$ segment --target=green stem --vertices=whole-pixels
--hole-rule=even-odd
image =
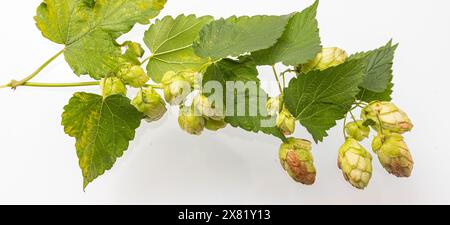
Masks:
[[[146,62],[150,60],[153,56],[154,55],[150,56],[144,59],[141,63],[141,65],[145,64]]]
[[[347,140],[346,129],[346,125],[348,114],[348,112],[345,116],[343,123],[344,121],[343,128],[343,133],[345,140]]]
[[[283,89],[280,82],[276,69],[274,65],[272,65],[272,69],[276,80],[281,94],[283,94]]]
[[[43,64],[34,72],[28,76],[23,79],[18,81],[14,80],[13,80],[8,84],[1,86],[0,87],[0,88],[9,87],[13,88],[14,89],[18,87],[19,86],[21,86],[33,78],[37,75],[52,62],[63,53],[65,49],[64,49],[60,51],[55,55],[49,59]]]
[[[94,86],[99,85],[99,81],[96,81],[92,82],[85,82],[67,83],[43,83],[31,82],[27,82],[21,85],[21,86],[34,87],[71,87],[90,86]]]
[[[146,84],[145,87],[150,87],[156,89],[163,89],[162,85],[156,85],[150,84]]]
[[[349,111],[350,114],[354,122],[358,121],[356,119],[356,118],[352,112],[353,111]]]

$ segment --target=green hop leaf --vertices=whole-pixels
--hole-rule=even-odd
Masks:
[[[390,95],[392,91],[393,84],[391,83],[393,76],[392,66],[395,52],[399,44],[393,45],[391,40],[386,45],[374,50],[366,52],[357,53],[351,56],[350,56],[349,60],[361,59],[365,60],[366,64],[366,70],[364,74],[364,79],[360,86],[361,90],[360,94],[358,96],[359,99],[369,102],[373,100],[382,100],[387,101],[391,100]]]
[[[251,131],[256,133],[261,132],[277,137],[284,141],[286,138],[275,125],[275,120],[276,118],[269,115],[265,106],[262,99],[268,99],[267,94],[259,86],[258,72],[255,63],[251,57],[246,56],[239,59],[240,60],[224,59],[211,65],[204,74],[204,85],[209,81],[219,81],[225,89],[223,94],[224,100],[224,104],[230,104],[225,99],[227,95],[231,96],[236,101],[232,101],[233,106],[223,106],[227,111],[231,108],[235,109],[234,113],[228,112],[226,114],[225,121],[234,127],[238,127],[248,131]],[[226,88],[226,81],[240,81],[244,82],[252,81],[256,83],[256,93],[248,91],[245,89],[238,89]],[[239,107],[243,105],[245,111],[244,115],[238,114]],[[256,107],[257,112],[250,114],[250,107]],[[273,120],[273,126],[268,126],[264,125],[265,122],[269,123]],[[259,104],[264,104],[263,107]]]
[[[268,48],[274,45],[281,36],[290,17],[288,16],[259,16],[247,17],[249,16],[237,17],[234,16],[227,19],[220,19],[212,22],[204,27],[200,32],[200,37],[194,44],[195,52],[201,57],[206,58],[210,58],[214,60],[218,60],[230,56],[238,56],[242,54]]]
[[[184,16],[186,15],[181,15],[174,19],[170,16],[166,16],[161,20],[156,20],[156,22],[150,26],[149,30],[145,34],[144,41],[151,51],[152,55],[147,66],[147,71],[152,80],[159,83],[166,72],[171,71],[178,72],[186,70],[191,71],[199,71],[207,65],[211,61],[207,59],[201,58],[195,54],[192,46],[194,40],[198,38],[199,33],[203,26],[212,21],[214,19],[209,16],[200,17],[198,18],[194,15]]]
[[[313,71],[305,75],[300,76],[291,80],[288,87],[285,90],[285,102],[288,109],[312,135],[316,142],[321,141],[328,135],[327,130],[335,126],[337,120],[342,119],[349,110],[359,90],[358,87],[362,80],[364,69],[364,61],[360,60],[353,60],[335,67],[332,67],[323,71]]]
[[[148,20],[158,15],[160,10],[164,7],[166,0],[105,0],[101,1],[87,0],[46,0],[38,7],[35,19],[38,27],[41,31],[43,36],[56,43],[65,45],[65,59],[77,75],[88,74],[95,79],[99,79],[112,72],[114,72],[122,59],[120,47],[115,40],[121,35],[128,32],[136,23],[147,24]]]
[[[387,89],[383,92],[379,92],[381,93],[371,91],[366,89],[361,89],[359,94],[357,95],[357,99],[361,100],[365,102],[380,101],[391,101],[392,99],[391,94],[392,96],[394,84],[392,83],[392,79],[391,79],[388,84]]]
[[[64,112],[62,116],[62,124],[66,133],[76,139],[76,148],[78,157],[84,180],[84,188],[97,177],[101,175],[107,170],[111,169],[117,158],[121,157],[124,151],[128,148],[129,142],[134,139],[135,133],[135,129],[139,127],[143,115],[132,106],[129,99],[121,95],[113,95],[104,99],[103,96],[81,92],[78,92],[70,99],[69,104],[64,107]]]
[[[318,23],[316,19],[316,14],[319,1],[316,1],[315,3],[301,12],[296,13],[292,15],[286,28],[283,34],[276,44],[270,48],[252,53],[258,65],[273,65],[279,62],[281,62],[286,65],[296,66],[305,63],[314,58],[321,49],[321,43],[319,33]]]

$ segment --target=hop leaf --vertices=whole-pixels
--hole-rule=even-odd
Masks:
[[[64,107],[64,112],[62,116],[62,124],[66,133],[76,139],[76,147],[80,165],[84,179],[84,188],[97,177],[101,175],[107,170],[111,169],[117,158],[121,157],[124,151],[128,148],[129,142],[134,139],[135,133],[135,129],[139,127],[142,116],[130,103],[129,99],[121,95],[114,95],[104,98],[98,95],[80,92],[78,92],[70,99],[69,104]]]
[[[251,53],[258,65],[273,65],[279,62],[283,62],[283,64],[295,66],[304,63],[313,58],[319,52],[321,47],[320,42],[318,23],[315,17],[319,1],[315,1],[315,3],[301,12],[294,13],[290,18],[283,35],[280,37],[275,45],[270,48]]]
[[[174,18],[167,16],[151,25],[149,29],[145,34],[144,41],[151,51],[152,55],[147,66],[147,71],[152,80],[159,83],[166,72],[171,71],[177,72],[186,71],[199,72],[210,63],[210,60],[206,58],[202,58],[196,55],[192,46],[194,41],[198,38],[200,30],[207,24],[213,20],[212,16],[197,17],[194,15],[185,16],[184,14]]]
[[[147,24],[148,20],[158,15],[160,10],[164,7],[166,0],[112,0],[98,1],[64,0],[45,0],[38,8],[35,18],[37,26],[45,37],[54,42],[65,45],[65,58],[74,71],[77,75],[88,74],[95,79],[99,79],[116,70],[123,59],[121,53],[120,47],[115,41],[121,34],[126,33],[137,23]]]
[[[274,45],[281,36],[290,17],[288,16],[256,16],[250,17],[246,16],[238,17],[233,16],[227,19],[221,19],[214,21],[203,27],[203,28],[200,32],[200,36],[198,40],[194,42],[194,49],[197,55],[204,58],[210,58],[214,60],[218,60],[230,56],[239,56],[242,54],[268,48]],[[255,41],[255,37],[258,37],[257,41]]]
[[[316,142],[321,141],[327,136],[327,130],[335,126],[337,120],[342,119],[349,110],[359,90],[358,87],[362,79],[364,68],[363,61],[359,61],[353,60],[332,68],[327,69],[323,71],[312,71],[304,76],[300,76],[291,80],[288,87],[285,90],[284,100],[287,107],[294,117],[298,119],[302,125],[308,129]]]

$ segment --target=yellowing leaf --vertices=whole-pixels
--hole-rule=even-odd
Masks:
[[[111,169],[117,158],[121,157],[123,153],[128,147],[129,141],[134,139],[135,133],[135,129],[139,126],[143,115],[134,108],[130,103],[129,99],[121,95],[113,95],[103,99],[103,97],[98,95],[80,92],[77,92],[71,99],[68,105],[64,107],[64,112],[62,116],[62,124],[66,133],[72,137],[76,137],[76,148],[78,157],[84,180],[84,188],[97,177],[101,175],[107,170]]]
[[[148,23],[148,20],[158,15],[159,11],[164,7],[166,0],[55,0],[45,0],[38,8],[35,18],[37,26],[45,37],[52,41],[66,46],[65,57],[69,64],[77,75],[88,74],[96,79],[103,77],[114,70],[120,62],[121,53],[115,39],[124,33],[128,32],[136,23]]]

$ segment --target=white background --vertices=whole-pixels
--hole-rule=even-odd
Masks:
[[[324,143],[314,146],[314,154],[318,173],[316,185],[309,187],[294,183],[280,167],[277,156],[280,142],[273,137],[248,133],[239,129],[228,128],[217,133],[206,132],[200,137],[191,136],[179,130],[174,113],[169,114],[161,121],[151,124],[143,123],[129,149],[111,170],[91,184],[86,191],[82,192],[82,179],[74,147],[74,139],[64,134],[60,121],[62,108],[77,89],[44,89],[20,87],[15,91],[0,89],[0,203],[65,204],[245,204],[450,204],[450,195],[449,102],[450,18],[450,1],[374,0],[321,0],[318,17],[323,46],[337,46],[352,52],[373,49],[384,44],[391,38],[400,43],[395,62],[395,103],[408,112],[415,124],[414,132],[405,135],[415,160],[415,169],[410,179],[398,179],[387,174],[375,159],[373,179],[365,191],[356,190],[345,182],[336,165],[337,149],[342,143],[341,123],[330,132]],[[0,83],[7,83],[11,78],[20,79],[33,71],[43,62],[62,48],[42,37],[34,25],[33,16],[40,0],[5,1],[0,9],[0,22],[1,26]],[[313,1],[287,0],[208,0],[169,0],[161,16],[195,13],[199,15],[210,14],[216,17],[227,17],[233,15],[284,14],[304,8]],[[80,82],[61,57],[47,68],[35,81],[48,82]],[[138,26],[126,37],[139,42],[147,26]],[[267,68],[261,68],[261,79],[272,80],[272,75]],[[311,138],[303,129],[298,129],[295,136]],[[91,92],[99,91],[94,87],[80,89]],[[80,80],[90,80],[85,76]]]

